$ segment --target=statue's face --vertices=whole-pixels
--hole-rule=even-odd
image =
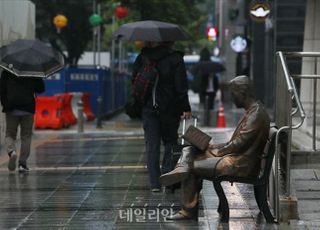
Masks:
[[[232,99],[237,108],[243,108],[244,106],[245,99],[245,95],[241,92],[235,88],[233,88],[231,92]]]

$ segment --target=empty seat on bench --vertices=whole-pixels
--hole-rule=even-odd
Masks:
[[[229,206],[221,184],[222,181],[236,182],[240,183],[253,184],[254,194],[255,198],[260,211],[262,212],[265,218],[268,223],[275,223],[276,221],[272,214],[271,214],[267,200],[267,188],[273,160],[275,152],[275,139],[277,131],[276,127],[271,127],[268,140],[264,149],[264,153],[263,158],[261,161],[261,168],[260,173],[258,177],[248,177],[230,176],[222,175],[224,176],[219,176],[213,179],[213,184],[216,192],[219,198],[219,202],[218,211],[222,222],[229,222]]]

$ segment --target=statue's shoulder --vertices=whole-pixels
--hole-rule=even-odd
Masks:
[[[270,117],[268,112],[266,108],[261,102],[257,102],[257,114],[259,114],[259,118],[264,121],[265,121],[265,123],[269,124],[270,122]]]

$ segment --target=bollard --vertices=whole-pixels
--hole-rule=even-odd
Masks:
[[[102,104],[103,100],[101,96],[100,95],[97,99],[97,120],[96,127],[98,128],[102,128]]]
[[[84,130],[84,124],[83,109],[83,103],[81,99],[77,102],[77,106],[78,122],[78,133],[82,133]]]

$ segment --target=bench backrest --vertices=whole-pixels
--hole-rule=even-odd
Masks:
[[[259,180],[265,181],[267,184],[272,166],[275,150],[276,134],[278,130],[276,127],[270,127],[269,136],[269,137],[266,144],[264,149],[264,153],[261,162],[261,166],[259,176]]]

